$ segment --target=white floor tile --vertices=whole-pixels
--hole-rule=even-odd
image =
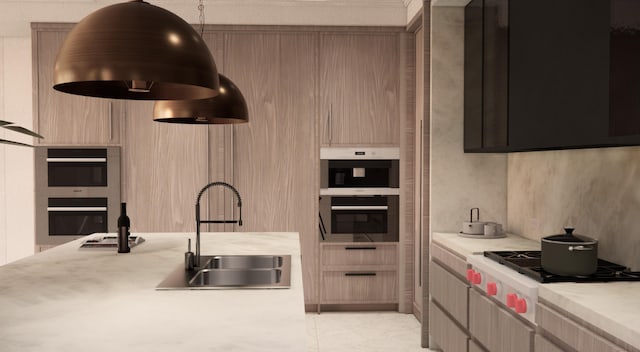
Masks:
[[[425,352],[430,350],[420,347],[420,324],[413,315],[390,312],[328,312],[320,314],[312,313],[307,313],[308,352],[368,352],[385,351],[412,352],[416,351]]]

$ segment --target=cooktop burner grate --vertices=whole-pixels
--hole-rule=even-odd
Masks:
[[[598,269],[594,274],[587,276],[565,276],[552,274],[544,270],[541,266],[541,251],[485,251],[483,255],[514,270],[543,283],[560,282],[598,282],[621,281],[640,281],[640,272],[631,272],[625,267],[602,259],[598,259]]]

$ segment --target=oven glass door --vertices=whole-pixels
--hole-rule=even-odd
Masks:
[[[331,234],[386,234],[388,231],[388,210],[387,197],[332,197],[331,202]]]
[[[328,165],[328,188],[338,188],[343,187],[347,188],[362,187],[391,187],[390,173],[392,172],[393,163],[389,160],[329,160]]]
[[[48,183],[48,187],[107,187],[107,149],[49,149],[47,157]]]
[[[49,230],[49,236],[71,236],[86,235],[98,232],[108,232],[107,202],[107,198],[49,198],[48,202]]]

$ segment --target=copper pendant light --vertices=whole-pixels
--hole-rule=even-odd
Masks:
[[[155,103],[153,115],[155,121],[162,122],[190,124],[227,124],[246,123],[249,119],[247,105],[241,92],[237,86],[228,78],[220,74],[219,79],[220,84],[219,95],[213,98],[198,100],[183,100],[159,101]]]
[[[67,93],[88,96],[121,99],[145,100],[203,99],[216,96],[219,88],[218,74],[214,60],[202,37],[185,21],[173,13],[140,0],[135,0],[105,7],[88,15],[70,31],[58,54],[54,70],[54,89]]]

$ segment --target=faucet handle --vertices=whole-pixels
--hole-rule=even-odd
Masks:
[[[189,237],[188,242],[188,250],[185,254],[185,270],[193,270],[195,265],[195,258],[194,254],[191,250],[191,240]]]

